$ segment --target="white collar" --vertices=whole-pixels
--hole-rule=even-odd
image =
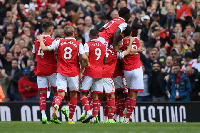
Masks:
[[[119,18],[124,20],[125,22],[124,18],[120,17]]]
[[[44,37],[52,37],[49,35],[41,35]]]
[[[71,37],[65,37],[65,39],[72,39],[77,40],[75,38]]]
[[[98,41],[98,39],[91,39],[93,40],[89,40],[92,41]]]

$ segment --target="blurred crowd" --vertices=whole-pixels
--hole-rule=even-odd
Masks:
[[[89,41],[89,31],[94,28],[99,30],[102,26],[111,20],[119,17],[118,10],[122,7],[128,7],[131,11],[131,18],[128,23],[132,28],[132,36],[139,38],[141,47],[143,45],[146,49],[141,55],[141,60],[143,63],[145,92],[138,92],[138,101],[153,101],[157,102],[178,101],[200,101],[200,12],[200,0],[0,0],[0,86],[0,102],[5,101],[38,101],[38,96],[36,78],[34,71],[37,61],[33,58],[32,49],[36,36],[42,33],[41,24],[46,21],[52,21],[55,25],[54,31],[52,38],[58,39],[64,37],[64,26],[74,26],[76,29],[76,39],[84,44]]]

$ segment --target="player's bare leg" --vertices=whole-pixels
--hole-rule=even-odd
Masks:
[[[71,97],[70,101],[69,110],[70,110],[69,115],[68,124],[75,124],[75,122],[73,122],[73,119],[72,121],[74,113],[76,109],[77,101],[77,92],[70,92],[70,99]]]
[[[127,106],[127,114],[125,119],[125,123],[129,123],[129,120],[132,113],[135,107],[136,103],[137,93],[139,91],[130,91],[130,100]]]
[[[46,104],[47,92],[47,88],[39,88],[41,89],[40,92],[40,108],[42,116],[42,123],[45,124],[49,124],[47,120],[46,111]]]

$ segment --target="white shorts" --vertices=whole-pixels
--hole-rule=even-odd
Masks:
[[[91,88],[91,92],[98,93],[103,93],[103,80],[99,78],[93,78],[88,76],[84,76],[84,78],[82,84],[81,91],[85,92],[89,91],[90,87]]]
[[[122,76],[118,76],[115,78],[113,78],[114,83],[116,91],[118,89],[124,89],[125,87],[125,85],[124,85]]]
[[[49,86],[49,82],[51,86],[51,87],[56,88],[56,75],[58,74],[54,73],[52,75],[48,76],[37,76],[37,79],[38,89],[41,90],[47,89]]]
[[[67,92],[67,87],[69,87],[69,90],[72,92],[78,92],[79,90],[79,77],[78,75],[74,77],[70,77],[61,75],[60,73],[57,73],[57,79],[56,84],[58,92],[59,91]]]
[[[115,93],[115,88],[113,80],[110,78],[103,78],[103,89],[106,95],[109,95]]]
[[[125,71],[124,69],[124,75],[127,83],[127,87],[131,89],[131,91],[143,91],[144,89],[143,75],[143,71],[141,66],[140,68],[135,69],[131,71]]]
[[[97,40],[101,42],[103,45],[104,43],[107,48],[108,46],[108,42],[102,37],[98,37]]]

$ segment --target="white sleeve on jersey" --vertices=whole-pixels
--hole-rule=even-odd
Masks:
[[[107,51],[107,49],[106,47],[105,56],[107,59],[109,55],[109,53]]]
[[[35,53],[35,45],[33,43],[32,47],[33,45],[32,52],[33,53]]]
[[[105,24],[104,25],[103,27],[105,28],[108,24],[109,22]]]
[[[60,40],[54,40],[50,46],[47,46],[48,50],[50,51],[54,50],[53,51],[57,50],[60,42]]]
[[[84,48],[83,47],[82,43],[80,43],[79,48],[79,54],[84,54],[85,52]]]
[[[88,52],[89,54],[89,47],[87,43],[86,44],[85,42],[84,47],[85,52]]]
[[[121,33],[122,32],[126,29],[127,25],[127,23],[123,23],[121,24],[117,27],[121,29]]]
[[[117,52],[117,58],[119,59],[123,59],[124,57],[124,52]]]

